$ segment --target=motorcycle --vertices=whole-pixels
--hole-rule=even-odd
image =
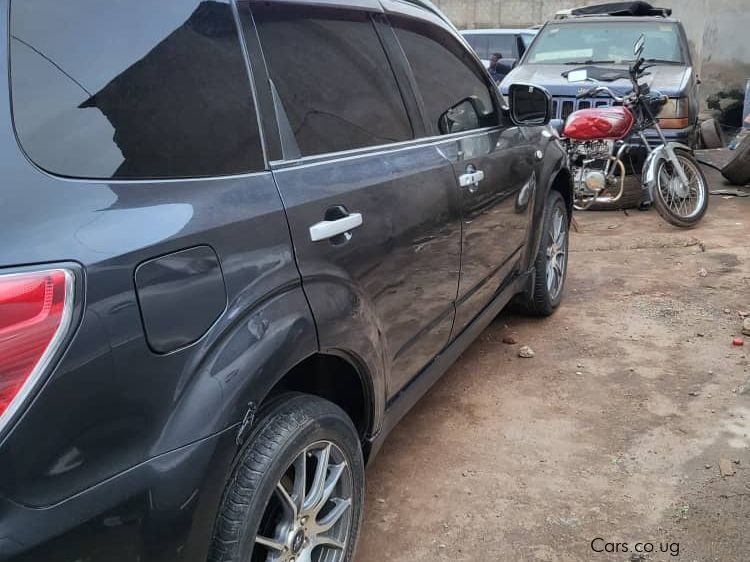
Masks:
[[[619,97],[608,86],[596,85],[578,94],[577,98],[594,98],[605,95],[615,101],[611,107],[582,109],[572,113],[564,124],[561,137],[566,145],[574,175],[574,207],[580,210],[588,209],[595,203],[615,203],[622,197],[625,187],[626,168],[624,158],[634,146],[628,141],[634,134],[639,137],[648,154],[642,169],[643,205],[654,204],[659,214],[668,222],[679,227],[691,227],[698,223],[706,212],[708,204],[708,191],[706,179],[690,148],[684,145],[666,140],[656,116],[669,99],[658,92],[651,90],[648,84],[639,82],[653,65],[647,65],[643,55],[645,38],[642,34],[634,46],[635,62],[625,71],[590,66],[567,73],[569,81],[611,82],[624,78],[629,79],[633,85],[632,92]],[[660,144],[653,145],[647,138],[644,132],[650,128],[656,131]]]

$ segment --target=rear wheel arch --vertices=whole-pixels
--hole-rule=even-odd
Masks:
[[[354,359],[343,353],[316,353],[306,358],[284,374],[257,405],[256,411],[267,407],[279,397],[291,393],[301,393],[319,397],[337,405],[348,415],[357,431],[362,442],[373,432],[374,414],[373,386],[365,369]],[[249,435],[252,424],[241,430],[239,441],[244,444]]]

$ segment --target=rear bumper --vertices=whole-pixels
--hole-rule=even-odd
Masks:
[[[8,499],[0,498],[0,560],[11,562],[38,562],[84,560],[88,562],[189,562],[206,561],[213,523],[228,470],[232,463],[236,427],[224,432],[150,460],[53,506],[38,508],[20,505]]]

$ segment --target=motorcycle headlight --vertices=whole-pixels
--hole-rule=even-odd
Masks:
[[[669,98],[667,102],[660,111],[657,117],[659,121],[659,125],[663,128],[670,129],[680,129],[688,127],[689,123],[689,119],[688,98]]]

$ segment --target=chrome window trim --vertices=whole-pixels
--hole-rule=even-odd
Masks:
[[[268,175],[271,171],[270,167],[271,163],[266,164],[269,168],[254,172],[247,172],[229,175],[175,178],[160,178],[142,179],[114,178],[110,179],[102,178],[80,178],[57,175],[50,172],[38,166],[22,151],[21,152],[28,163],[37,171],[51,179],[64,182],[82,184],[111,185],[152,185],[178,183],[211,182],[224,181],[250,178],[258,176]]]
[[[449,142],[465,139],[501,131],[504,127],[498,126],[494,126],[446,135],[438,135],[394,143],[319,155],[309,156],[294,160],[277,160],[270,163],[272,171],[276,171],[306,166],[322,165],[337,162],[348,161],[370,156],[376,156],[388,154],[398,150],[408,150],[428,146],[435,146]]]

